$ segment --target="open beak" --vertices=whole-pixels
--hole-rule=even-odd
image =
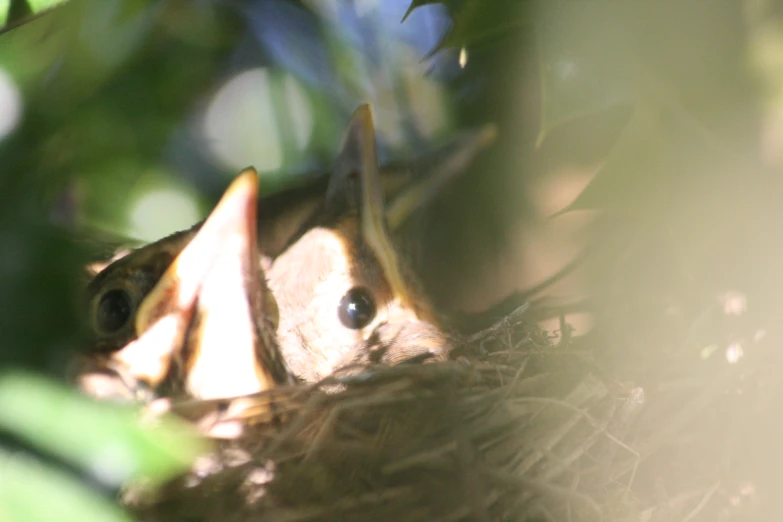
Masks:
[[[165,384],[196,398],[213,399],[239,396],[266,390],[290,382],[289,373],[280,355],[275,335],[277,308],[260,266],[256,240],[256,222],[258,191],[258,178],[254,169],[248,168],[238,176],[203,225],[166,271],[157,284],[141,303],[135,319],[136,339],[112,356],[126,374],[155,388]]]

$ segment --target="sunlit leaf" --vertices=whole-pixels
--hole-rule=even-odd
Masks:
[[[250,4],[246,11],[249,21],[254,29],[253,34],[270,54],[276,62],[305,82],[323,88],[333,86],[337,80],[333,70],[328,48],[325,44],[323,32],[318,20],[313,14],[291,3],[283,2],[259,2]]]
[[[45,10],[52,8],[60,4],[65,3],[66,0],[27,0],[27,3],[33,13],[38,13]]]
[[[10,7],[10,0],[0,0],[0,29],[6,24]]]
[[[155,482],[164,480],[189,466],[193,458],[205,449],[204,443],[182,424],[172,419],[164,418],[154,424],[141,424],[135,409],[112,404],[94,402],[46,379],[23,373],[9,373],[0,378],[0,425],[31,443],[56,454],[89,470],[104,483],[119,485],[131,477],[142,475]]]
[[[16,80],[21,87],[45,74],[61,56],[66,43],[66,32],[63,28],[63,22],[61,13],[58,12],[41,16],[33,17],[29,22],[25,23],[2,35],[0,42],[0,63],[3,69],[10,73]]]
[[[25,10],[21,16],[12,12],[12,4],[11,0],[0,0],[0,33],[25,25],[37,19],[42,15],[59,4],[65,3],[66,0],[27,0],[27,4],[29,11]],[[20,7],[24,2],[24,0],[18,0],[15,6]],[[9,24],[9,17],[13,18]]]
[[[84,98],[94,95],[116,70],[132,57],[154,26],[166,3],[137,0],[127,0],[120,2],[100,0],[87,0],[78,2],[58,2],[58,8],[44,11],[32,16],[30,20],[6,34],[0,42],[0,64],[13,75],[24,90],[28,85],[34,89],[40,88],[42,77],[46,77],[46,83],[53,85],[39,101],[38,106],[42,111],[46,110],[54,117],[76,105]]]
[[[18,454],[10,454],[0,450],[0,520],[7,522],[48,522],[56,520],[63,522],[131,522],[131,518],[112,502],[82,485],[65,473],[41,464],[31,458]]]

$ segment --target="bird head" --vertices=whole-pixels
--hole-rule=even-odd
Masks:
[[[414,357],[438,357],[445,353],[449,341],[438,325],[437,317],[391,239],[387,226],[383,185],[377,162],[376,144],[372,115],[368,106],[362,106],[353,115],[319,209],[293,238],[288,246],[273,262],[268,272],[269,284],[281,310],[278,335],[285,358],[294,373],[305,380],[318,380],[343,366],[358,362],[394,363]]]
[[[186,231],[180,232],[139,249],[116,261],[99,273],[88,286],[89,314],[96,339],[95,348],[79,371],[78,381],[87,392],[101,396],[136,396],[139,390],[153,390],[207,399],[237,396],[265,390],[291,381],[279,350],[274,332],[278,320],[276,302],[267,287],[256,244],[256,215],[258,179],[254,169],[246,169],[237,177],[206,221]]]
[[[436,357],[445,353],[448,341],[429,302],[389,234],[434,195],[495,137],[491,126],[461,136],[447,148],[423,160],[425,166],[397,165],[380,172],[378,167],[374,128],[369,106],[361,106],[353,115],[332,172],[311,184],[263,200],[257,209],[258,180],[252,168],[242,172],[205,222],[141,248],[110,264],[88,284],[89,310],[96,341],[85,368],[80,369],[80,384],[95,395],[128,396],[181,393],[199,398],[220,398],[256,392],[290,381],[286,366],[303,380],[316,380],[349,363],[394,363],[418,357]]]

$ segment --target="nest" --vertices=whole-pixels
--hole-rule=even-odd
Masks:
[[[602,517],[605,503],[595,501],[613,495],[616,487],[605,480],[606,474],[597,463],[607,460],[601,453],[631,452],[612,433],[625,393],[588,372],[578,356],[559,350],[517,314],[494,328],[462,342],[456,361],[377,368],[351,376],[334,376],[314,386],[304,385],[278,391],[268,399],[276,405],[275,413],[243,418],[246,428],[238,439],[221,442],[214,453],[203,457],[190,473],[151,495],[130,495],[128,502],[142,520],[304,521],[327,520],[502,520],[513,514],[548,519],[569,511],[574,519],[594,520]]]
[[[732,518],[720,515],[714,466],[727,449],[723,442],[704,443],[699,434],[716,428],[708,411],[735,382],[733,377],[720,377],[712,388],[693,390],[664,390],[659,401],[650,405],[642,388],[609,379],[589,351],[553,343],[526,320],[522,310],[487,331],[461,341],[458,358],[449,362],[376,368],[350,376],[334,376],[317,385],[301,385],[253,400],[276,404],[276,410],[243,417],[244,430],[239,438],[221,441],[214,452],[201,458],[191,472],[158,491],[126,494],[126,503],[142,521],[356,521],[569,520],[712,520]],[[672,446],[693,458],[671,456]],[[660,480],[669,488],[661,499]],[[711,421],[698,421],[703,411]]]

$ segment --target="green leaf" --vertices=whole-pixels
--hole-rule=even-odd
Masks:
[[[30,374],[8,373],[0,378],[0,425],[30,442],[89,470],[105,483],[118,485],[135,476],[144,476],[154,484],[168,479],[187,468],[195,457],[206,449],[205,443],[183,423],[167,416],[154,422],[142,423],[135,408],[115,404],[95,402],[51,381]]]
[[[405,21],[408,17],[416,8],[427,5],[434,4],[441,4],[443,5],[452,12],[457,12],[463,0],[412,0],[408,9],[402,18],[401,23]]]
[[[529,19],[527,15],[529,2],[516,1],[495,1],[487,2],[452,0],[412,0],[411,4],[403,17],[402,22],[417,8],[426,5],[438,3],[443,5],[451,12],[452,24],[449,30],[438,44],[429,54],[433,55],[441,49],[453,47],[459,48],[479,44],[508,33],[526,24]]]
[[[27,0],[28,5],[33,13],[34,14],[44,11],[57,6],[59,4],[65,3],[66,0]]]
[[[42,84],[57,86],[46,90],[46,96],[39,96],[36,106],[40,112],[50,114],[49,118],[55,118],[79,104],[81,100],[90,98],[137,52],[154,27],[165,6],[166,2],[149,2],[145,0],[124,0],[120,2],[101,0],[84,0],[77,2],[58,2],[58,8],[39,12],[0,39],[0,63],[15,79],[21,90],[37,96]]]
[[[530,19],[528,15],[527,2],[511,2],[505,1],[477,2],[463,3],[458,10],[452,10],[453,24],[439,44],[430,54],[434,53],[443,48],[455,47],[459,48],[478,45],[512,32],[526,25]]]
[[[66,474],[56,469],[43,465],[31,458],[18,454],[11,454],[0,450],[0,520],[7,522],[48,522],[56,520],[63,522],[131,522],[131,518],[112,502],[82,485]]]
[[[61,14],[57,12],[36,17],[32,16],[31,20],[16,27],[11,32],[3,33],[0,42],[0,61],[3,65],[3,69],[11,75],[22,90],[30,83],[34,83],[60,58],[66,45],[66,35],[63,29],[64,25]],[[16,21],[10,25],[17,25]]]
[[[435,3],[439,3],[438,0],[412,0],[412,1],[409,7],[406,11],[400,23],[404,22],[412,12],[418,7],[429,4]]]
[[[0,0],[0,29],[2,29],[6,24],[8,20],[8,15],[10,8],[10,0]]]

